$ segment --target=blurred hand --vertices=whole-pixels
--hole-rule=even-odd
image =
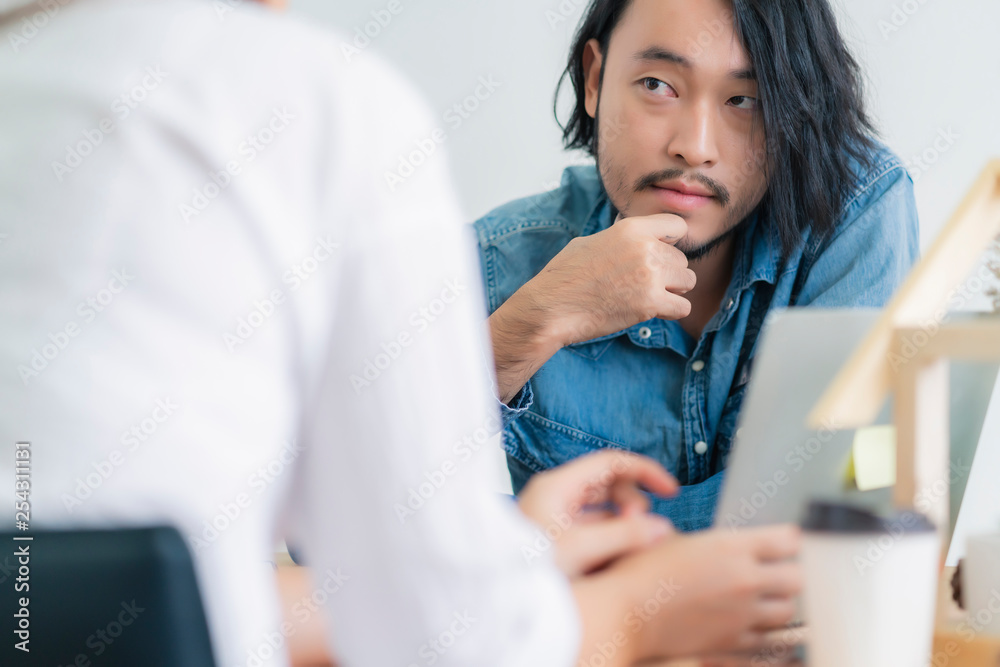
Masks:
[[[555,535],[555,559],[558,566],[571,578],[590,572],[615,559],[648,547],[674,532],[666,518],[648,513],[649,501],[642,489],[661,495],[674,495],[678,489],[677,481],[657,463],[648,458],[617,450],[603,450],[534,476],[521,493],[518,501],[521,511],[550,535]]]
[[[678,535],[641,552],[617,561],[605,573],[632,582],[635,605],[626,620],[626,628],[639,643],[640,656],[671,658],[757,651],[768,646],[768,632],[786,627],[796,612],[795,598],[801,591],[803,575],[795,559],[800,551],[800,531],[794,525],[749,529],[738,532],[715,530],[689,535]]]

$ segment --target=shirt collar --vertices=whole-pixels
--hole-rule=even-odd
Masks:
[[[739,233],[734,261],[731,291],[743,292],[755,282],[765,281],[773,285],[777,282],[778,272],[781,261],[781,241],[774,226],[767,223],[766,216],[762,216],[758,207],[746,221],[744,229]]]
[[[597,199],[592,209],[589,217],[581,232],[581,236],[590,236],[611,227],[617,216],[617,211],[606,194],[602,187],[600,196]]]

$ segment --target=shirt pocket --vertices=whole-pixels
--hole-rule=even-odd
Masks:
[[[565,346],[563,350],[567,351],[582,357],[588,360],[595,361],[599,359],[613,343],[613,339],[621,334],[616,333],[610,336]]]
[[[622,444],[593,435],[567,425],[551,420],[529,410],[504,431],[502,440],[505,451],[526,466],[537,472],[553,468],[586,454],[603,449],[628,449]]]

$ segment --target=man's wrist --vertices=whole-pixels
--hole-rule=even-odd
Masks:
[[[503,404],[508,404],[541,366],[562,347],[552,325],[554,319],[551,312],[539,307],[529,295],[523,294],[523,288],[489,316],[488,323],[492,340],[498,385],[498,396]]]
[[[535,298],[531,291],[529,284],[525,286],[499,307],[490,319],[494,336],[501,336],[506,344],[517,344],[524,347],[523,354],[535,356],[555,354],[562,346],[559,334],[558,317],[555,313],[555,309],[548,307]]]

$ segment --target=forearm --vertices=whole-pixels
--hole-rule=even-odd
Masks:
[[[582,636],[578,664],[601,664],[607,667],[629,667],[642,658],[639,645],[634,634],[626,626],[626,617],[631,606],[629,601],[619,588],[614,576],[605,574],[581,577],[572,584],[581,620]],[[600,656],[599,660],[591,661],[596,656]]]
[[[505,404],[509,403],[538,370],[561,348],[551,322],[551,314],[533,303],[529,295],[522,289],[492,314],[488,319],[494,355],[498,388],[498,398]]]

